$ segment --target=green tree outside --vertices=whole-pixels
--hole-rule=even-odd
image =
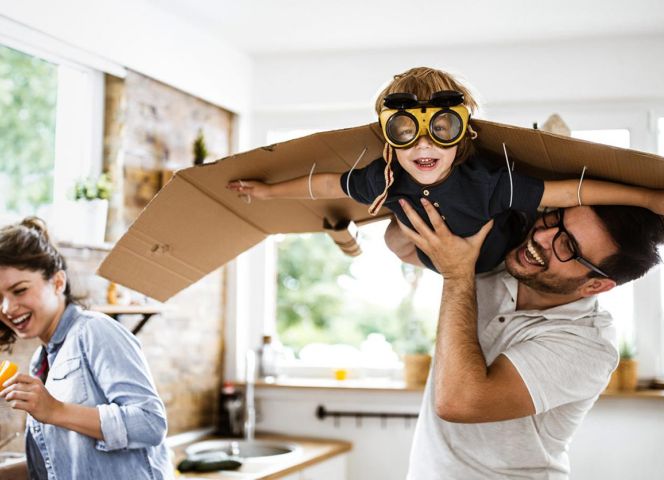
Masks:
[[[0,208],[22,214],[33,213],[38,206],[52,201],[53,193],[53,179],[58,66],[51,63],[0,45],[0,128]]]
[[[278,242],[277,289],[277,329],[281,343],[298,351],[306,344],[316,342],[331,344],[342,343],[359,347],[369,333],[382,333],[390,343],[407,348],[414,334],[418,334],[420,343],[430,340],[432,345],[435,325],[435,315],[415,305],[414,298],[421,276],[422,269],[404,265],[401,271],[409,286],[396,309],[381,305],[380,292],[376,292],[376,298],[366,299],[345,290],[339,280],[344,276],[353,277],[350,269],[353,259],[343,254],[326,234],[308,234],[304,235],[288,235]],[[413,325],[420,327],[418,332],[413,331]]]

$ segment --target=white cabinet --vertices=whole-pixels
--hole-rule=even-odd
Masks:
[[[316,464],[306,467],[299,471],[290,474],[280,479],[282,480],[346,480],[347,476],[347,454],[341,454]]]

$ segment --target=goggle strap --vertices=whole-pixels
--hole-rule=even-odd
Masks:
[[[469,134],[470,132],[471,140],[475,140],[478,136],[477,132],[473,129],[470,123],[470,118],[469,116],[468,121],[467,127],[466,129]]]
[[[383,153],[383,157],[386,161],[386,165],[384,170],[385,188],[381,194],[375,198],[368,210],[369,215],[375,216],[383,205],[387,197],[388,189],[392,184],[394,179],[391,167],[392,158],[394,150],[392,146],[387,143],[386,142]]]

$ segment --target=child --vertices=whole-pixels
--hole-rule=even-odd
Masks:
[[[364,168],[343,173],[322,173],[274,184],[244,180],[231,181],[226,187],[243,195],[258,198],[328,199],[349,197],[361,203],[371,205],[369,212],[374,216],[383,205],[394,213],[399,222],[412,227],[399,204],[399,199],[406,199],[424,220],[428,218],[418,198],[427,198],[439,212],[453,233],[465,237],[473,235],[493,217],[494,225],[482,247],[476,266],[476,272],[489,271],[499,264],[509,250],[519,242],[534,222],[538,207],[566,207],[581,204],[619,204],[646,207],[660,214],[664,214],[664,192],[587,179],[581,184],[578,180],[544,181],[494,166],[475,153],[472,140],[477,137],[469,122],[471,113],[476,111],[477,105],[470,92],[449,73],[421,66],[395,76],[393,81],[382,91],[376,102],[376,109],[386,142],[383,158],[377,159]],[[435,271],[432,262],[411,243],[388,242],[388,246],[404,261],[422,264]]]

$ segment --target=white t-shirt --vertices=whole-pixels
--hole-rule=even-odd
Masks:
[[[534,415],[517,419],[497,422],[464,424],[446,422],[436,415],[431,371],[425,388],[423,403],[415,430],[407,480],[542,479],[567,479],[569,471],[568,446],[573,434],[606,385],[619,359],[614,329],[610,313],[599,309],[596,296],[546,310],[515,310],[518,282],[503,269],[477,277],[478,337],[488,366],[501,354],[506,355],[519,372],[531,395],[536,411]]]

